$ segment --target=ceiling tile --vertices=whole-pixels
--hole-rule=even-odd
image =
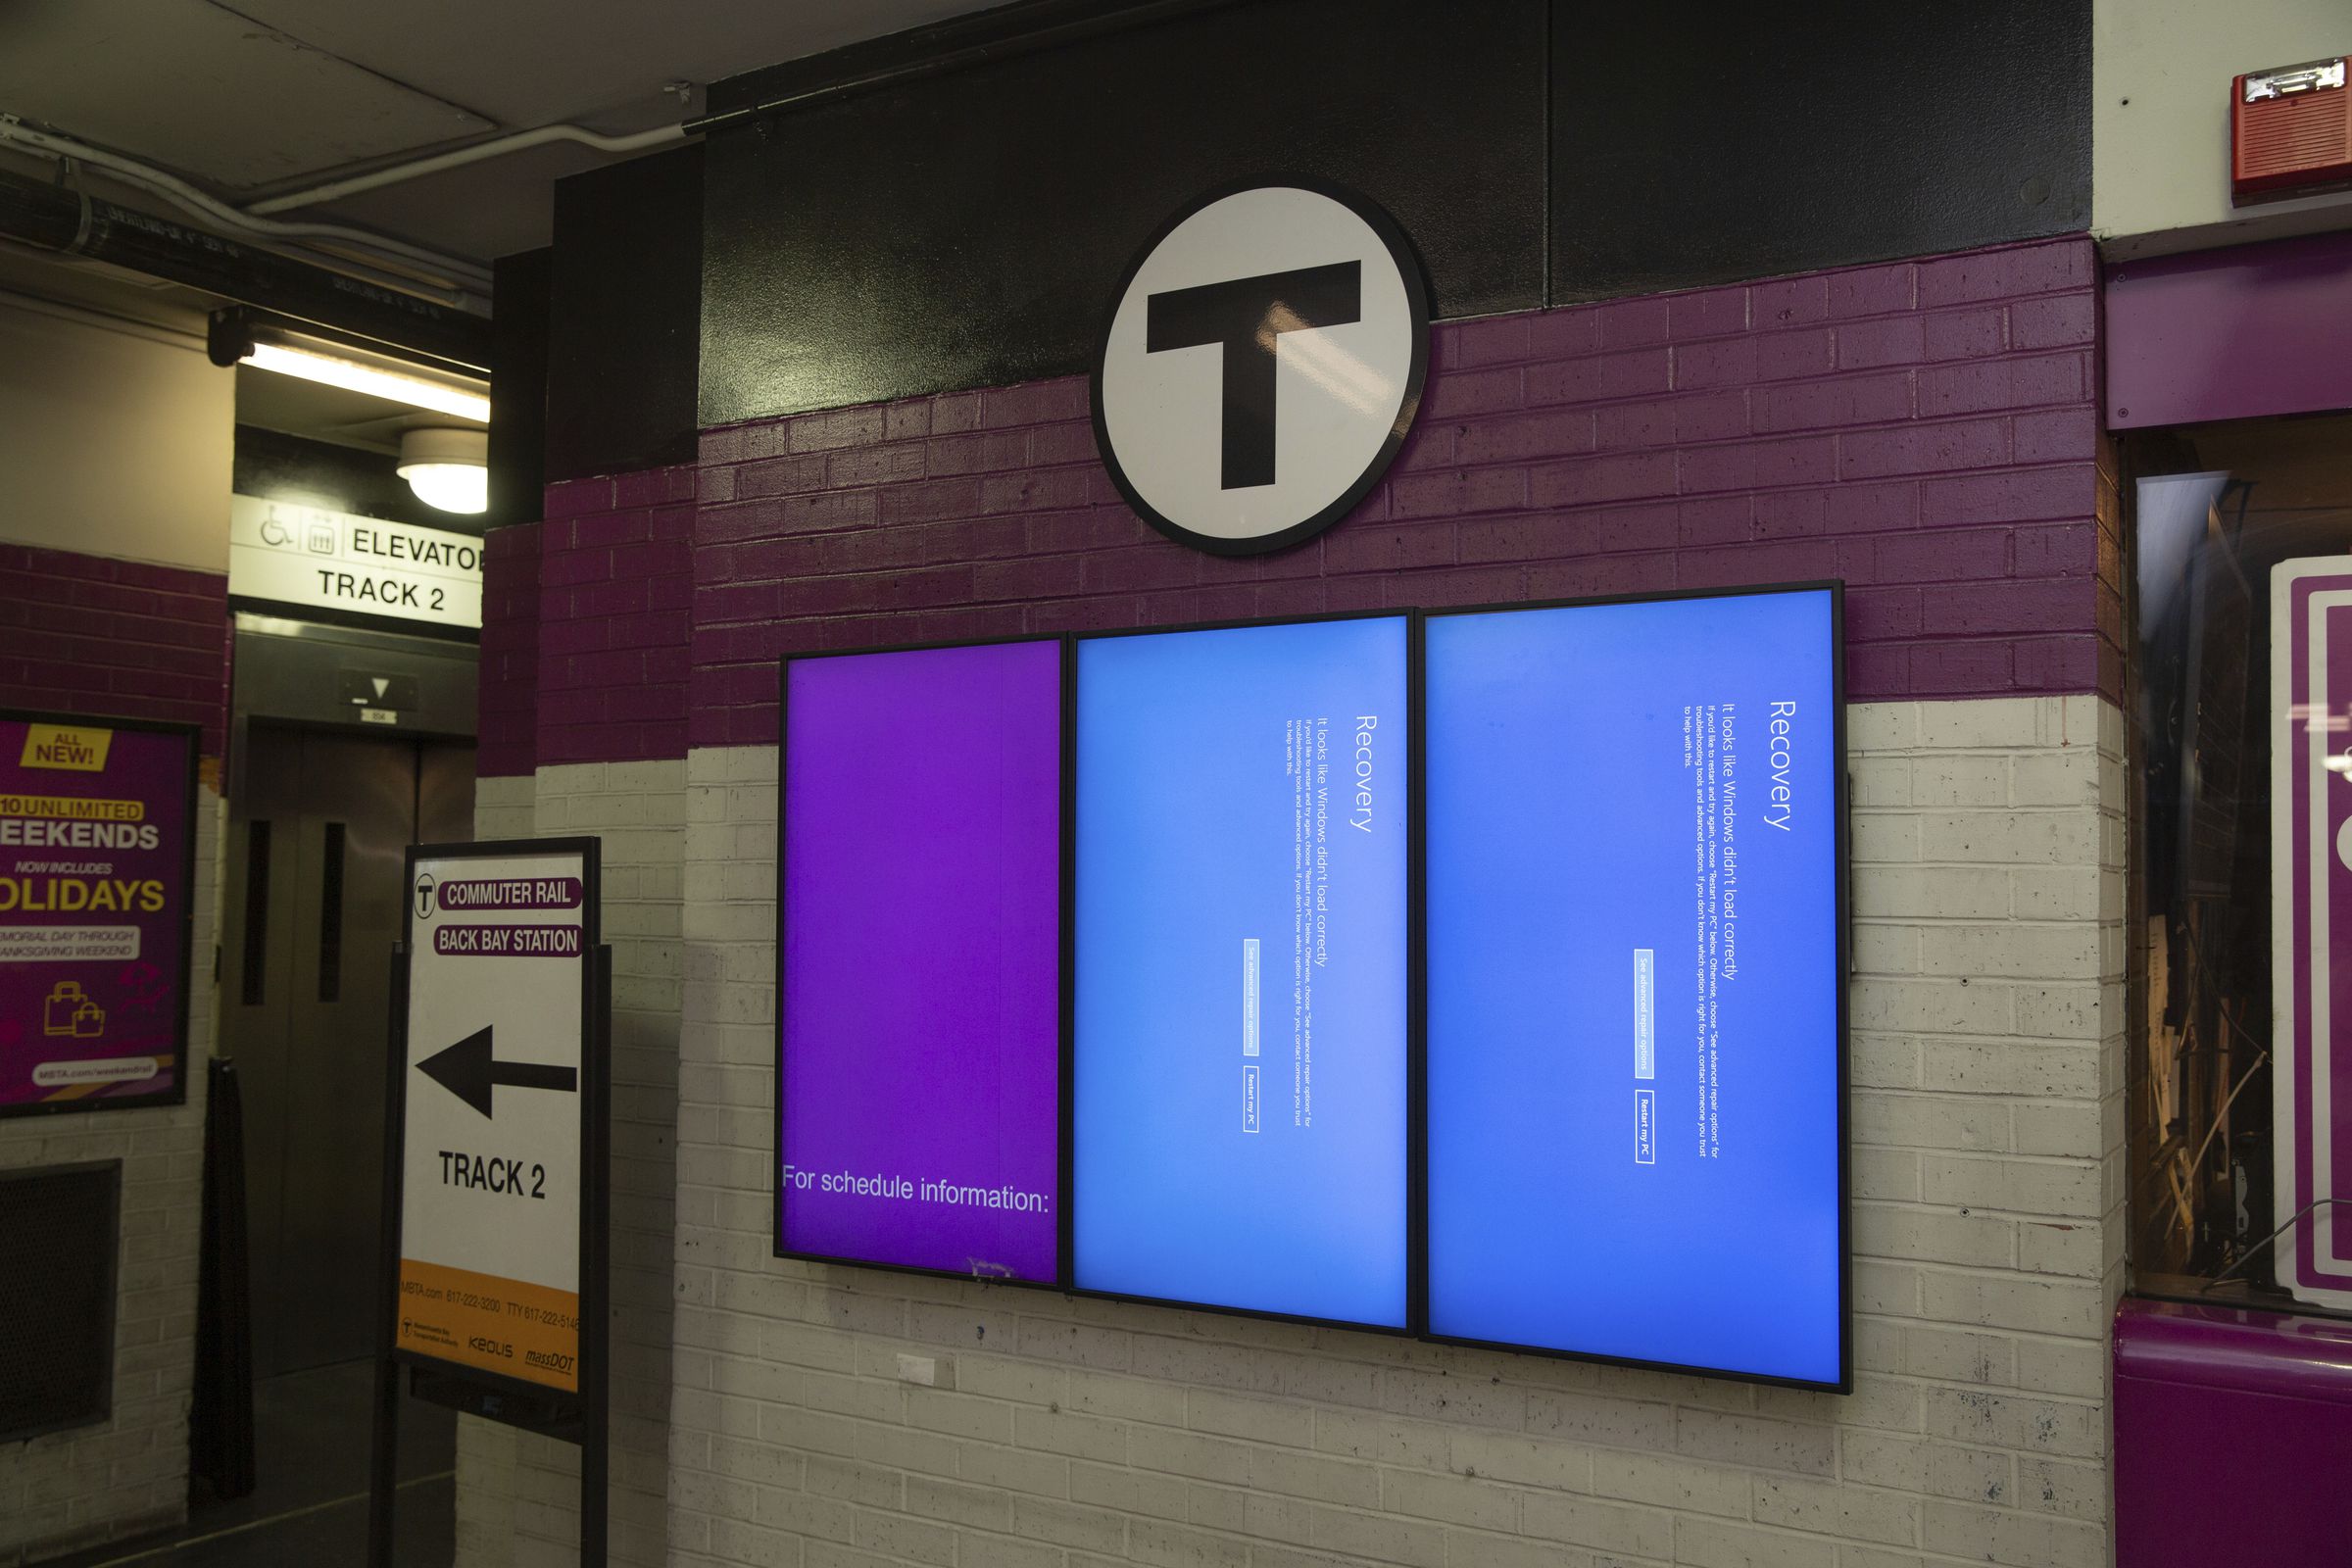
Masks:
[[[966,0],[712,0],[691,5],[651,5],[635,0],[381,0],[368,4],[319,5],[317,0],[239,0],[239,10],[312,45],[351,59],[517,128],[587,118],[604,129],[642,128],[680,117],[662,90],[671,81],[702,83],[989,7]]]
[[[14,0],[0,8],[0,111],[49,122],[68,132],[237,189],[486,131],[490,122],[201,0],[145,0],[136,5],[93,4],[83,0]]]
[[[970,0],[708,0],[681,7],[621,0],[386,0],[325,5],[313,0],[0,0],[0,109],[218,184],[240,202],[306,186],[353,166],[386,162],[497,131],[573,120],[611,132],[647,128],[685,118],[668,82],[707,82],[982,9]],[[454,255],[487,260],[548,242],[554,179],[611,160],[567,144],[508,156],[281,217],[365,224]],[[130,206],[158,209],[158,198],[133,194]]]

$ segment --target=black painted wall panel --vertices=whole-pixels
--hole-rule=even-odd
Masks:
[[[2090,9],[2088,0],[1787,0],[1733,6],[1714,0],[1650,0],[1625,7],[1553,0],[1552,296],[1557,301],[1595,299],[1940,252],[2086,228],[2090,196]]]
[[[499,259],[494,266],[495,312],[492,334],[491,418],[487,446],[489,507],[482,520],[486,529],[539,520],[542,513],[546,470],[552,248],[544,247]]]
[[[1455,318],[1930,254],[2083,229],[2089,220],[2090,0],[1762,0],[1749,6],[1680,0],[1603,7],[1585,0],[1249,0],[1177,13],[1163,0],[1129,22],[1060,0],[1032,3],[738,78],[711,89],[720,113],[815,91],[821,96],[714,127],[705,147],[699,419],[704,425],[1085,370],[1109,289],[1138,244],[1201,187],[1244,174],[1294,170],[1355,185],[1396,214],[1425,257],[1437,317]],[[605,248],[595,265],[617,266],[644,244],[645,199],[587,213],[560,198],[550,478],[656,461],[653,428],[675,423],[666,367],[650,363],[652,402],[612,380],[566,386],[564,342],[608,324],[565,306],[574,226]],[[600,297],[607,310],[674,321],[677,304],[631,302],[622,290]],[[1022,49],[1022,28],[1059,28],[1085,14],[1099,30]],[[673,290],[674,271],[656,268],[628,278],[635,291]],[[906,80],[822,97],[825,86],[905,71]],[[667,339],[623,330],[634,354]]]
[[[237,494],[464,533],[480,532],[482,519],[440,511],[423,504],[397,471],[397,459],[389,454],[329,443],[240,423],[234,429],[232,487]]]
[[[548,283],[550,331],[546,352],[546,481],[632,470],[691,460],[696,451],[699,315],[703,246],[703,145],[690,146],[599,169],[556,182],[553,255]]]
[[[756,119],[708,139],[701,416],[705,424],[1082,371],[1114,284],[1135,250],[1181,203],[1215,182],[1266,171],[1315,173],[1357,188],[1394,212],[1423,253],[1437,314],[1457,317],[1535,307],[1544,297],[1544,0],[1487,0],[1457,7],[1419,0],[1260,0],[1208,10]]]

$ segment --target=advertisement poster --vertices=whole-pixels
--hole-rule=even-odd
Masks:
[[[1409,845],[1411,759],[1407,620],[1384,616],[1079,640],[1076,646],[1073,1169],[1074,1281],[1083,1290],[1401,1329],[1407,1313]]]
[[[2336,972],[2352,973],[2352,556],[2291,560],[2274,566],[2271,583],[2274,1040],[2281,1058],[2274,1074],[2274,1212],[2285,1227],[2273,1250],[2278,1282],[2300,1299],[2324,1307],[2352,1308],[2352,1095],[2336,1100],[2332,1072],[2339,1059],[2352,1066],[2352,995],[2337,997],[2331,985]]]
[[[474,852],[413,851],[408,929],[409,976],[401,1115],[402,1162],[396,1347],[401,1351],[567,1392],[578,1390],[583,1132],[581,1090],[586,1061],[586,990],[598,939],[594,841],[548,841],[542,845],[475,846]]]
[[[0,1116],[115,1108],[184,1101],[197,732],[185,727],[0,712]]]
[[[781,819],[779,1249],[788,1253],[1049,1283],[1059,1275],[1059,977],[1061,643],[1048,640],[794,660],[785,664]]]
[[[1430,1331],[1448,1338],[1834,1385],[1844,1375],[1838,633],[1835,592],[1821,589],[1432,616],[1426,626],[1428,1255]]]

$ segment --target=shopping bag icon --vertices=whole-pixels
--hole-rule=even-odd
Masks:
[[[99,1037],[104,1031],[105,1013],[83,991],[78,981],[61,980],[54,985],[45,1002],[43,1031],[45,1035],[89,1039]]]

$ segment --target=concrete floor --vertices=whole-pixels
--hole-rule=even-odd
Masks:
[[[363,1360],[262,1380],[254,1389],[258,1486],[248,1497],[197,1506],[184,1526],[159,1535],[126,1540],[46,1563],[41,1568],[306,1568],[365,1563],[370,1433],[371,1367]],[[395,1568],[448,1568],[454,1554],[454,1414],[446,1408],[405,1397],[401,1411]]]

